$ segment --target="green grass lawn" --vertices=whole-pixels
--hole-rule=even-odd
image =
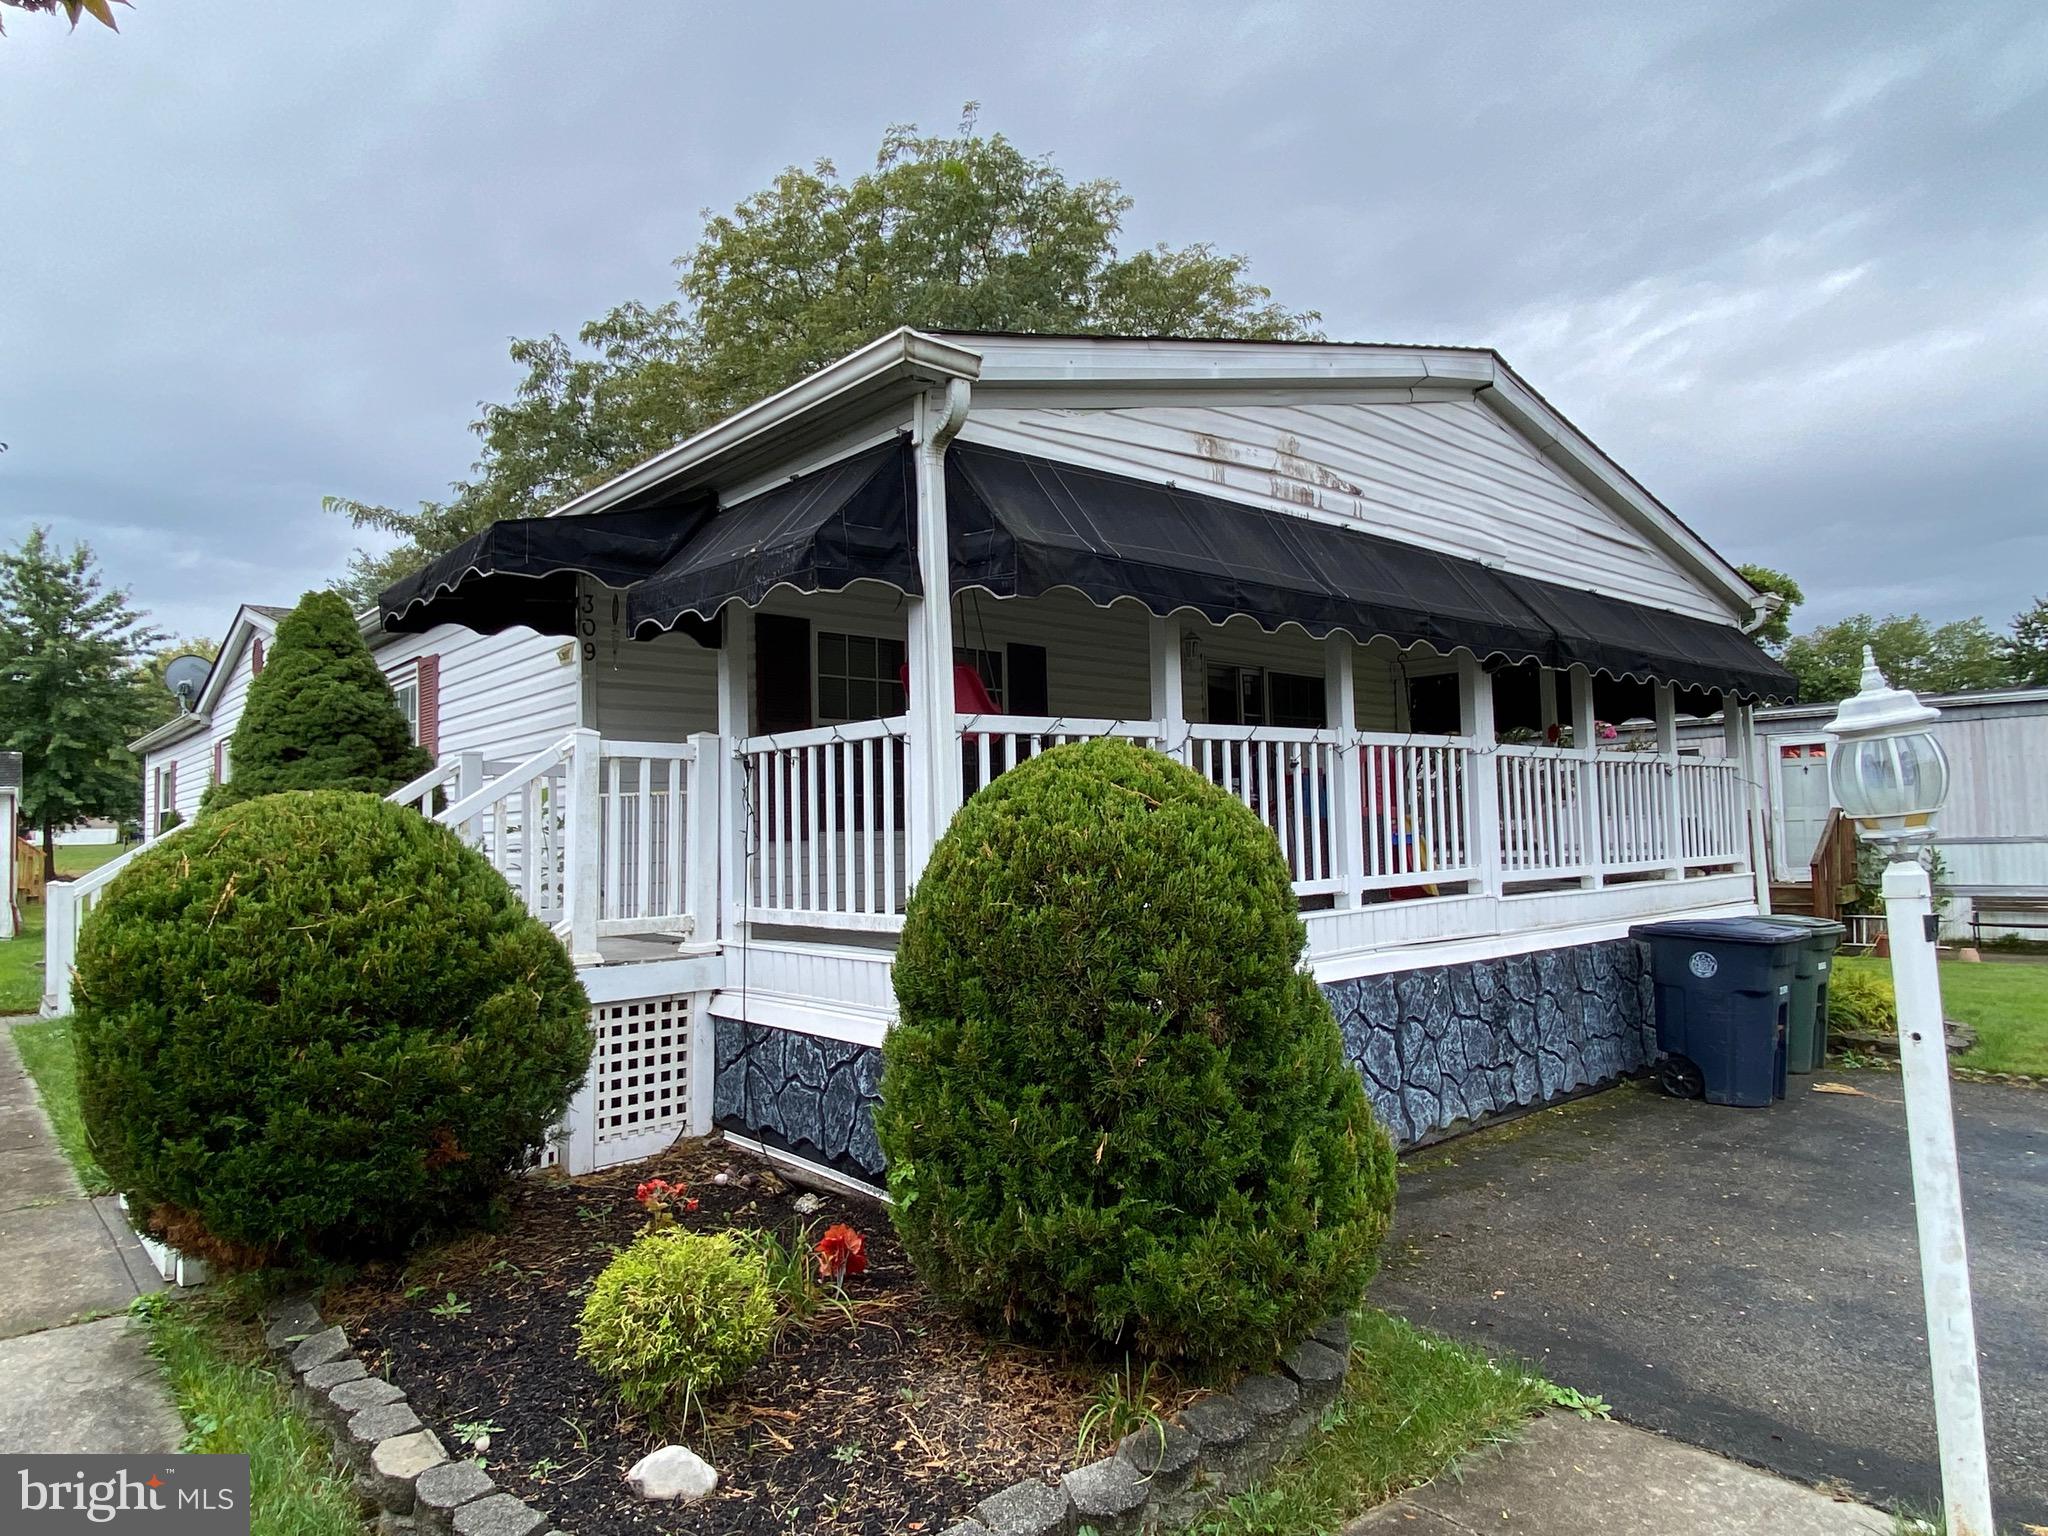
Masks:
[[[1971,1026],[1978,1032],[1978,1045],[1955,1059],[1959,1065],[1986,1071],[2048,1075],[2048,964],[1990,961],[1971,963],[1950,960],[1939,963],[1939,975],[1946,1015]],[[1847,956],[1837,963],[1843,969],[1869,970],[1889,977],[1889,961]]]
[[[149,1332],[150,1345],[187,1427],[184,1451],[209,1454],[248,1454],[251,1462],[250,1536],[365,1536],[347,1476],[322,1433],[295,1408],[264,1346],[252,1305],[233,1286],[174,1301],[167,1292],[145,1297],[137,1305]]]
[[[1451,1468],[1471,1450],[1513,1438],[1522,1422],[1560,1395],[1549,1383],[1520,1369],[1497,1364],[1478,1351],[1367,1308],[1355,1318],[1352,1356],[1344,1393],[1302,1452],[1257,1484],[1186,1529],[1189,1536],[1327,1536],[1362,1511]]]
[[[54,850],[56,871],[61,875],[77,876],[90,872],[126,852],[128,847],[118,844],[59,846]]]
[[[0,941],[0,1015],[33,1012],[39,1008],[42,997],[45,909],[41,903],[24,903],[21,908],[23,923],[15,938]]]

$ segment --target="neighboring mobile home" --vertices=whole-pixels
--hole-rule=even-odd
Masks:
[[[1933,841],[1941,857],[1948,932],[1954,936],[2048,938],[2048,796],[2040,792],[2040,764],[2048,754],[2048,688],[2016,688],[1948,694],[1921,694],[1921,700],[1942,712],[1932,728],[1950,763],[1950,789]],[[1828,768],[1832,743],[1824,731],[1837,706],[1823,703],[1757,710],[1749,776],[1761,791],[1775,901],[1781,910],[1806,910],[1812,901],[1812,866],[1834,807]],[[1683,745],[1718,753],[1722,738],[1704,727],[1682,731]]]
[[[1239,798],[1270,827],[1296,879],[1313,967],[1380,1113],[1403,1143],[1613,1077],[1649,1059],[1648,987],[1628,926],[1645,918],[1757,911],[1759,809],[1735,763],[1678,756],[1680,720],[1722,713],[1731,757],[1748,756],[1751,705],[1791,696],[1789,678],[1747,636],[1761,599],[1715,552],[1485,350],[898,332],[879,340],[567,504],[552,517],[497,525],[382,595],[379,662],[434,692],[436,772],[401,793],[481,846],[572,950],[592,995],[599,1055],[557,1150],[576,1169],[638,1157],[685,1129],[726,1133],[861,1183],[882,1173],[869,1115],[894,1004],[889,971],[909,889],[960,799],[1019,760],[1060,741],[1114,733],[1161,747]],[[152,806],[193,805],[231,716],[266,615],[247,608],[185,736],[152,739]],[[1595,720],[1652,719],[1651,751],[1602,750]]]

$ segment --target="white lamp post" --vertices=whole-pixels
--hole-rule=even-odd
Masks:
[[[1937,925],[1928,875],[1919,858],[1949,786],[1946,758],[1928,727],[1939,713],[1907,691],[1890,688],[1866,646],[1860,694],[1843,702],[1825,731],[1837,740],[1829,768],[1835,799],[1863,838],[1887,847],[1890,856],[1883,882],[1894,985],[1944,1498],[1949,1536],[1992,1536],[1993,1529],[1973,1318],[1935,944]]]

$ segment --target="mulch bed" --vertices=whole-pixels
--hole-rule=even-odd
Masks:
[[[841,1533],[940,1532],[979,1500],[1019,1479],[1071,1466],[1087,1392],[1101,1369],[988,1338],[943,1312],[920,1287],[881,1207],[851,1195],[825,1194],[823,1210],[804,1218],[793,1207],[803,1190],[783,1183],[765,1163],[719,1142],[686,1143],[653,1160],[571,1182],[522,1180],[503,1228],[416,1259],[403,1275],[372,1276],[325,1297],[322,1312],[346,1327],[370,1368],[396,1383],[456,1456],[481,1428],[489,1443],[480,1453],[493,1477],[578,1536],[655,1530],[723,1535],[820,1530]],[[646,1225],[634,1186],[653,1175],[687,1181],[702,1208],[681,1220],[693,1230],[776,1229],[789,1241],[800,1223],[849,1222],[866,1237],[869,1270],[847,1284],[858,1313],[853,1323],[831,1307],[788,1331],[772,1356],[706,1402],[711,1432],[694,1423],[678,1437],[719,1468],[720,1488],[699,1506],[643,1502],[622,1481],[626,1468],[669,1438],[623,1412],[607,1383],[576,1357],[576,1323],[589,1282]]]

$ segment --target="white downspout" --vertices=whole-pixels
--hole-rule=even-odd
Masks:
[[[907,601],[907,651],[909,676],[907,765],[910,777],[906,829],[906,884],[914,886],[937,840],[961,802],[961,768],[955,723],[950,571],[944,465],[945,450],[964,424],[972,402],[970,381],[957,377],[948,380],[942,401],[932,392],[917,399],[914,425],[917,559],[923,597]]]

